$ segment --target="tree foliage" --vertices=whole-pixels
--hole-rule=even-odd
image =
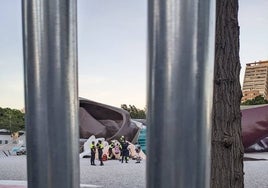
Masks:
[[[263,96],[259,95],[260,96],[257,96],[253,99],[247,100],[244,102],[240,104],[244,105],[257,105],[264,104],[268,104],[268,100],[266,100]]]
[[[121,107],[123,109],[129,112],[131,117],[131,118],[136,119],[146,119],[146,114],[145,109],[143,110],[137,108],[133,105],[131,105],[127,106],[126,104],[122,104]]]
[[[24,113],[23,114],[20,110],[7,108],[1,108],[0,106],[0,129],[6,129],[10,131],[11,132],[16,132],[25,128]]]

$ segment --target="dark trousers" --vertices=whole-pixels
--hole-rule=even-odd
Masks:
[[[102,154],[104,153],[102,151],[98,151],[98,157],[100,161],[100,165],[103,165]]]
[[[121,163],[122,162],[123,164],[124,158],[126,163],[128,162],[128,156],[122,155]]]
[[[91,157],[90,162],[91,160],[91,165],[94,165],[95,163],[95,152],[91,152]]]
[[[125,161],[127,164],[129,155],[128,150],[123,151],[125,150],[123,150],[122,155],[121,163],[122,161],[122,164],[125,158]]]

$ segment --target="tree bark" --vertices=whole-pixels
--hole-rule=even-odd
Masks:
[[[215,51],[214,85],[213,108],[212,123],[213,121],[212,132],[212,148],[211,179],[211,188],[244,188],[243,156],[244,151],[242,141],[240,102],[242,95],[239,78],[240,71],[241,67],[239,57],[239,37],[238,14],[238,0],[216,0],[216,28]]]

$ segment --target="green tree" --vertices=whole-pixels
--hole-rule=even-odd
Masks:
[[[20,110],[7,108],[1,108],[0,106],[0,129],[6,129],[10,131],[11,132],[16,132],[25,128],[24,113],[23,114]]]
[[[246,101],[240,104],[244,105],[257,105],[264,104],[268,104],[268,100],[266,100],[263,96],[259,95],[260,96],[257,96],[253,99],[246,100]]]
[[[123,109],[129,112],[131,118],[136,119],[146,119],[146,114],[145,109],[143,110],[137,108],[133,105],[131,105],[127,106],[126,104],[122,104],[121,107]]]

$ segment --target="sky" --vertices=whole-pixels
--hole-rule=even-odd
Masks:
[[[142,109],[146,106],[146,93],[147,27],[147,0],[78,0],[78,62],[79,96],[110,105],[120,107],[121,104],[130,104]],[[7,107],[18,109],[24,108],[24,92],[22,34],[21,9],[21,0],[0,0],[0,107],[4,108]],[[261,60],[268,60],[268,14],[267,10],[268,4],[268,0],[240,0],[239,14],[240,36],[240,60],[242,68],[240,78],[242,83],[245,69],[245,64]]]

